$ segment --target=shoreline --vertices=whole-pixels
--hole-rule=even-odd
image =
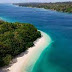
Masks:
[[[38,9],[50,10],[50,11],[59,12],[59,13],[67,13],[67,14],[72,14],[69,12],[58,11],[53,9],[39,8],[39,7],[19,6],[19,5],[14,5],[14,6],[16,6],[16,7],[26,7],[26,8],[38,8]],[[12,4],[13,5],[13,4]]]
[[[36,62],[40,56],[42,52],[51,42],[51,40],[49,36],[45,33],[41,31],[40,31],[42,36],[39,40],[38,38],[34,43],[34,46],[29,48],[27,51],[22,53],[12,60],[14,60],[14,62],[4,69],[8,70],[6,71],[9,72],[28,72],[33,71],[32,70]],[[30,71],[28,71],[28,70],[29,70]]]

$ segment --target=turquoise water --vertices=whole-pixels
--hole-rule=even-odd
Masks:
[[[72,14],[64,13],[62,13],[54,11],[42,9],[36,8],[30,8],[22,7],[18,7],[8,4],[0,4],[0,15],[1,19],[6,20],[4,21],[15,22],[21,22],[30,23],[34,25],[40,30],[41,30],[50,35],[50,36],[53,41],[53,42],[50,46],[46,48],[46,51],[45,49],[36,63],[32,71],[33,72],[72,72]]]

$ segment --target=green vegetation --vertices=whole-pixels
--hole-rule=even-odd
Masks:
[[[12,59],[13,58],[17,55],[21,53],[22,52],[26,51],[28,48],[33,46],[35,44],[33,43],[37,38],[41,37],[41,35],[40,31],[36,30],[38,29],[33,26],[33,25],[25,23],[17,23],[19,22],[12,23],[1,21],[0,22],[0,67],[4,66],[9,64]]]
[[[16,5],[28,7],[34,7],[41,8],[54,10],[64,12],[72,13],[72,2],[59,2],[55,3],[17,3],[13,5]]]

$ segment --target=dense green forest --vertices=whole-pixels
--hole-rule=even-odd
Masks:
[[[28,7],[34,7],[41,8],[54,10],[64,12],[72,13],[72,2],[58,2],[56,3],[14,3],[14,5],[16,5]]]
[[[33,25],[25,23],[17,23],[19,22],[12,23],[1,21],[0,22],[0,67],[4,66],[9,64],[12,59],[13,58],[17,55],[21,53],[22,52],[26,51],[28,48],[33,46],[35,44],[33,43],[36,39],[41,37],[41,35],[40,31],[36,30],[38,29],[33,26]]]

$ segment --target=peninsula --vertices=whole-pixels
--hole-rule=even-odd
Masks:
[[[37,28],[30,24],[26,23],[20,23],[18,22],[12,23],[1,21],[0,22],[0,68],[1,66],[0,72],[27,72],[28,68],[30,72],[30,70],[32,70],[36,62],[45,48],[47,48],[47,46],[49,46],[51,42],[51,38],[45,33],[41,31],[37,30]]]

